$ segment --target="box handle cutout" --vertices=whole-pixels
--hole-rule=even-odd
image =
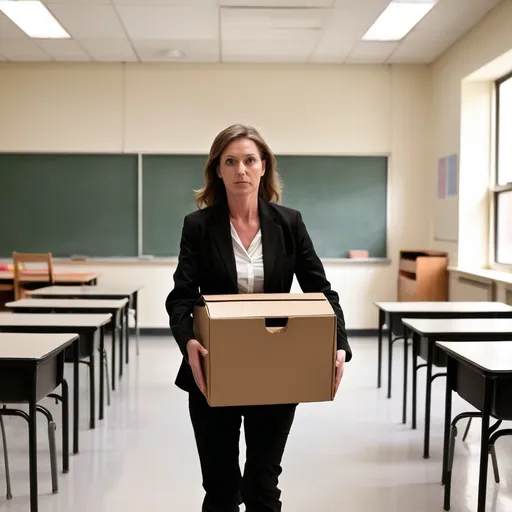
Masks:
[[[282,332],[287,329],[288,321],[288,317],[283,317],[281,318],[265,318],[265,326],[267,330],[271,333],[277,333]]]

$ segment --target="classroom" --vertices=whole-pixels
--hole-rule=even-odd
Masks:
[[[279,482],[283,510],[297,512],[429,511],[503,512],[512,510],[512,409],[507,398],[512,390],[512,0],[41,0],[0,0],[0,512],[206,511],[201,466],[186,393],[174,384],[184,357],[172,334],[166,302],[173,288],[184,231],[184,217],[196,209],[194,192],[203,186],[205,164],[214,139],[225,128],[238,123],[255,127],[274,153],[283,186],[282,205],[300,211],[333,291],[337,292],[353,357],[346,362],[339,390],[333,400],[299,403],[288,437]],[[247,457],[243,426],[239,444],[241,469]],[[294,277],[291,294],[305,292]],[[282,509],[246,506],[248,512]]]

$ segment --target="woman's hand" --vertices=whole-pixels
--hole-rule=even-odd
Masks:
[[[343,374],[346,355],[346,351],[341,349],[342,350],[337,350],[336,359],[336,366],[335,387],[335,396],[337,392],[343,375]]]
[[[208,352],[196,339],[190,339],[187,344],[186,347],[188,355],[188,361],[191,367],[194,378],[197,385],[203,394],[206,395],[206,387],[203,373],[201,363],[201,357],[207,356]]]

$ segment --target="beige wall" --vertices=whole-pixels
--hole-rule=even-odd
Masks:
[[[218,130],[237,121],[255,124],[276,152],[332,154],[390,154],[389,199],[389,254],[392,264],[326,263],[327,276],[340,295],[349,329],[376,328],[378,316],[372,301],[396,299],[397,252],[403,248],[423,248],[429,244],[430,198],[425,193],[430,179],[428,162],[430,127],[430,70],[425,66],[308,66],[132,65],[0,64],[0,151],[69,151],[206,152]],[[169,324],[162,304],[172,285],[173,266],[97,266],[106,282],[117,282],[129,279],[141,282],[146,286],[141,295],[141,324],[145,327],[164,327]]]
[[[512,69],[512,0],[505,0],[468,34],[460,40],[432,66],[432,115],[433,143],[429,167],[432,203],[431,226],[431,239],[433,248],[449,251],[451,264],[478,268],[489,264],[489,198],[486,191],[492,166],[491,150],[492,136],[493,80]],[[441,202],[436,201],[437,158],[456,152],[460,157],[460,196]],[[434,212],[434,205],[440,206],[440,210]]]

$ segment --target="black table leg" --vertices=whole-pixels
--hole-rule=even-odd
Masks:
[[[80,343],[80,337],[74,343],[74,359],[73,363],[74,367],[74,372],[73,379],[74,377],[73,388],[73,453],[76,454],[79,452],[79,365]]]
[[[442,476],[442,484],[446,485],[447,481],[449,448],[451,431],[451,421],[452,399],[452,391],[453,387],[452,384],[454,376],[453,374],[454,366],[452,359],[448,358],[447,365],[447,373],[445,397],[445,413],[444,434],[443,453]],[[449,493],[447,498],[446,486],[445,488],[445,499],[444,504],[445,510],[449,510]],[[451,474],[450,479],[451,481]]]
[[[29,401],[29,469],[30,491],[30,512],[38,512],[38,488],[37,465],[37,391],[37,368],[33,369],[31,388],[31,397]]]
[[[405,424],[407,419],[407,403],[408,369],[408,330],[406,326],[404,326],[404,364],[403,399],[403,408],[402,423]]]
[[[119,314],[120,328],[120,340],[119,363],[119,377],[123,376],[124,357],[123,355],[124,345],[125,327],[124,318],[125,320],[124,313],[124,307],[117,313]]]
[[[112,390],[115,391],[116,387],[116,381],[115,383],[116,375],[116,337],[118,321],[117,320],[117,312],[113,314],[111,323],[112,331],[112,348],[111,363],[112,369],[111,367],[112,377]]]
[[[412,338],[412,428],[416,430],[417,410],[417,363],[418,351],[419,349],[418,344],[420,339],[418,333],[413,333]]]
[[[484,401],[482,413],[480,459],[478,497],[478,501],[477,512],[485,512],[487,475],[488,469],[488,459],[489,455],[488,451],[489,433],[489,428],[491,405],[493,393],[494,381],[484,377]]]
[[[93,335],[92,342],[92,348],[89,359],[90,363],[89,373],[90,387],[90,428],[95,430],[95,399],[96,395],[95,388],[95,355],[94,357],[95,349],[95,338]]]
[[[125,309],[125,316],[124,314],[125,322],[125,351],[126,359],[125,357],[126,364],[129,364],[129,315],[130,303],[128,303]]]
[[[139,334],[138,319],[138,292],[134,292],[134,301],[135,321],[136,342],[136,355],[139,355],[139,345],[140,341],[139,337],[140,333]],[[379,381],[379,385],[380,387],[380,383]]]
[[[69,390],[67,381],[63,379],[61,384],[62,390],[62,427],[63,435],[62,433],[63,445],[63,472],[68,474],[69,470]]]
[[[105,365],[104,356],[104,325],[100,329],[100,349],[99,347],[100,355],[100,375],[99,398],[99,419],[102,420],[104,419],[104,398],[105,382],[105,378],[104,363]],[[108,382],[107,385],[111,385]]]
[[[434,345],[433,344],[434,342],[427,338],[428,347],[427,364],[426,387],[425,417],[424,445],[424,449],[423,458],[429,458],[429,448],[430,430],[431,400],[432,378],[433,354]]]
[[[382,361],[382,335],[383,325],[385,321],[385,312],[379,309],[378,332],[378,380],[377,387],[380,388],[381,386]],[[136,321],[136,330],[137,328],[138,321]],[[138,337],[138,331],[137,334]]]
[[[391,314],[389,314],[388,331],[388,393],[387,398],[391,398],[392,378],[392,359],[393,341],[392,339],[393,319]]]

